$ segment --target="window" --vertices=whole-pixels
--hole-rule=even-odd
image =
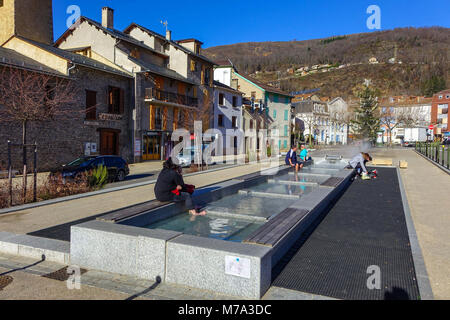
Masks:
[[[288,127],[286,124],[284,127],[284,136],[288,136]]]
[[[96,105],[97,103],[96,98],[96,94],[98,94],[94,91],[86,90],[86,120],[96,120],[97,116],[96,115]]]
[[[236,129],[237,127],[237,118],[238,117],[234,116],[232,118],[232,128]]]
[[[232,105],[233,107],[237,107],[237,97],[235,96],[233,96],[232,101]]]
[[[224,106],[224,95],[223,93],[219,93],[219,104],[220,106]]]
[[[285,150],[287,147],[287,140],[284,140],[284,145],[283,143]]]
[[[138,59],[140,59],[140,53],[138,49],[137,48],[133,48],[135,49],[131,50],[130,56],[133,58]]]
[[[108,90],[108,112],[114,114],[122,114],[124,111],[124,90],[119,88],[113,87],[109,87]]]
[[[195,60],[191,60],[190,63],[190,71],[193,72],[197,71],[196,68],[197,70],[196,66],[196,62]]]
[[[285,110],[284,113],[284,120],[287,121],[288,121],[288,110]]]
[[[273,110],[273,118],[276,119],[277,115],[277,111],[275,110]]]
[[[254,128],[254,124],[252,118],[250,121],[250,129],[253,129]]]
[[[218,115],[218,126],[220,127],[224,127],[223,115]]]
[[[231,87],[234,89],[239,90],[238,81],[238,79],[232,79],[231,82]]]
[[[155,129],[157,130],[161,130],[162,128],[162,114],[161,109],[160,107],[156,107],[155,110]]]
[[[202,78],[202,84],[207,85],[211,85],[211,70],[212,69],[203,67]]]

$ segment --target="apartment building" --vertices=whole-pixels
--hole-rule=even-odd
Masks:
[[[215,80],[242,92],[249,103],[244,109],[243,113],[244,117],[244,130],[248,128],[256,131],[254,136],[259,137],[259,130],[267,130],[267,135],[270,136],[277,134],[278,138],[270,142],[273,143],[277,139],[280,152],[286,152],[290,149],[291,133],[292,128],[291,123],[291,95],[279,89],[263,83],[249,76],[239,72],[230,62],[223,61],[215,68],[214,75]],[[256,143],[252,143],[252,138],[247,137],[245,143],[245,150],[256,148],[257,152],[263,148],[267,148],[261,142],[259,138],[254,139]]]
[[[448,109],[450,102],[450,89],[447,89],[435,94],[432,99],[431,114],[431,122],[434,126],[434,134],[436,138],[441,139],[446,137],[450,137],[449,120],[448,113]]]

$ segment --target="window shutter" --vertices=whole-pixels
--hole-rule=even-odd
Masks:
[[[205,83],[205,68],[206,67],[202,66],[201,77],[201,84],[204,85]]]
[[[124,113],[124,101],[125,99],[124,94],[124,90],[122,89],[120,89],[120,100],[119,113],[122,114]]]
[[[106,95],[107,99],[108,113],[112,113],[112,106],[113,94],[112,89],[109,85],[107,88],[107,93]]]

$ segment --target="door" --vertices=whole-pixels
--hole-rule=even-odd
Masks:
[[[177,91],[178,94],[177,99],[177,103],[180,104],[185,105],[187,104],[186,97],[186,86],[184,83],[180,82],[178,82]]]
[[[147,161],[150,160],[159,160],[161,159],[160,148],[160,137],[158,136],[144,136],[143,153],[143,160]]]
[[[156,94],[156,98],[159,100],[163,100],[164,96],[162,93],[164,89],[164,78],[157,76],[156,75],[155,80]]]
[[[118,149],[119,143],[119,137],[117,132],[105,130],[100,131],[100,154],[103,155],[119,155]]]

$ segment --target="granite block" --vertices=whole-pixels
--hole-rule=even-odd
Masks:
[[[271,257],[270,248],[245,244],[228,242],[212,239],[206,239],[193,236],[183,235],[167,243],[167,268],[166,281],[169,283],[180,284],[190,287],[213,291],[223,294],[254,299],[260,299],[269,288],[271,281]],[[225,270],[225,261],[227,257],[235,257],[249,262],[249,277],[227,274]]]

